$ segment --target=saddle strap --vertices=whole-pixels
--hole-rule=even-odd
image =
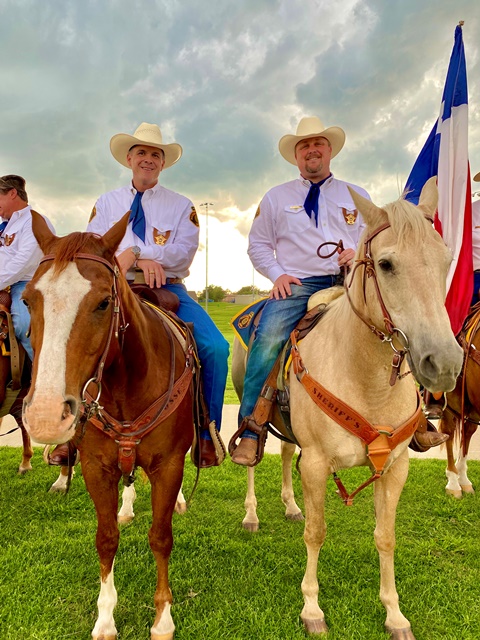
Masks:
[[[21,359],[21,355],[13,324],[11,313],[7,313],[7,317],[9,333],[10,351],[12,386],[13,390],[21,389],[21,376],[23,364]]]

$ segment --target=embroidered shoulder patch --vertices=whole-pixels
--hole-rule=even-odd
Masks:
[[[250,323],[254,316],[254,312],[253,311],[240,317],[238,321],[238,327],[242,329],[246,328]]]
[[[260,214],[260,204],[257,208],[254,218],[255,220]]]
[[[91,212],[90,217],[88,222],[90,223],[96,215],[96,206],[94,206]]]
[[[192,223],[197,227],[199,227],[199,222],[197,214],[194,206],[192,206],[191,209],[190,217],[189,218]]]

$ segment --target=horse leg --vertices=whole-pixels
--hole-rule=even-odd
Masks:
[[[187,506],[185,498],[182,490],[182,486],[180,489],[178,493],[176,502],[175,507],[175,512],[180,515],[185,514],[187,510]]]
[[[133,483],[129,486],[124,488],[122,495],[122,504],[117,517],[118,523],[123,524],[127,524],[133,521],[134,517],[134,513],[133,506],[137,496],[135,488]]]
[[[459,480],[459,473],[455,461],[453,448],[454,448],[456,418],[446,411],[440,424],[440,429],[442,433],[448,433],[450,438],[446,441],[447,465],[446,471],[447,483],[445,490],[447,495],[460,499],[462,496],[462,491]]]
[[[27,432],[22,423],[20,426],[22,437],[23,450],[22,457],[22,461],[18,469],[18,474],[23,475],[29,471],[32,470],[31,459],[33,455],[33,449],[31,444],[31,440]]]
[[[329,471],[324,460],[310,456],[304,450],[302,462],[302,482],[305,505],[305,523],[304,540],[307,551],[307,560],[306,569],[301,585],[304,601],[304,606],[301,613],[301,619],[308,634],[323,635],[329,631],[325,621],[324,612],[319,608],[318,597],[319,588],[317,574],[319,552],[324,542],[326,534],[326,527],[324,511],[326,484]]]
[[[117,594],[114,583],[113,565],[119,542],[119,532],[116,515],[118,504],[118,485],[120,473],[115,463],[112,467],[107,467],[98,461],[88,457],[86,451],[82,448],[82,470],[87,489],[96,509],[97,521],[96,546],[100,564],[101,587],[97,603],[98,607],[98,616],[92,632],[92,640],[116,640],[117,634],[113,614],[117,601]]]
[[[149,533],[149,542],[157,564],[157,584],[154,598],[156,613],[154,623],[151,629],[151,640],[173,640],[175,626],[171,614],[172,595],[168,579],[168,562],[173,544],[172,523],[172,517],[183,475],[184,458],[171,458],[162,466],[155,466],[145,470],[150,480],[152,488],[151,498],[152,502],[152,523]]]
[[[386,629],[394,640],[414,640],[414,636],[411,630],[409,620],[400,612],[398,594],[396,590],[394,568],[395,530],[395,522],[397,505],[408,474],[408,451],[405,450],[386,473],[375,482],[374,489],[374,494],[376,522],[374,537],[380,561],[380,598],[387,612],[385,624]]]
[[[58,478],[52,485],[49,490],[49,493],[59,493],[64,494],[67,492],[68,482],[68,478],[69,468],[66,466],[62,466],[60,469],[60,473]],[[72,479],[76,471],[72,467],[71,474]]]
[[[259,521],[256,510],[257,508],[257,501],[255,493],[255,488],[254,467],[247,467],[247,493],[244,504],[246,510],[246,514],[242,522],[242,525],[244,529],[250,532],[256,532],[259,528]]]
[[[293,490],[292,475],[292,461],[296,449],[296,445],[282,441],[281,446],[282,468],[282,490],[281,495],[282,501],[286,508],[285,515],[287,519],[295,521],[301,521],[304,519],[301,511],[296,503]]]
[[[472,494],[475,493],[473,486],[467,475],[467,471],[468,467],[467,463],[467,459],[470,442],[472,437],[476,431],[477,425],[473,423],[466,422],[464,429],[465,444],[465,448],[467,455],[463,455],[462,447],[461,446],[456,463],[459,476],[459,482],[461,489],[464,493],[468,493]]]

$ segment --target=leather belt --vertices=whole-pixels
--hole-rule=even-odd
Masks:
[[[183,283],[183,279],[179,277],[175,277],[171,278],[167,278],[166,281],[167,284],[181,284]]]

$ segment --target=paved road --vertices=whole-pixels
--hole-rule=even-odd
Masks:
[[[238,405],[224,405],[223,414],[222,437],[226,445],[237,428],[237,423]],[[410,458],[428,458],[447,459],[444,447],[436,447],[425,453],[417,453],[409,449]],[[471,442],[469,453],[469,459],[480,459],[480,429],[478,429]],[[21,436],[18,430],[11,435],[0,437],[0,446],[21,446]],[[280,441],[270,435],[267,440],[266,447],[266,453],[280,454]],[[15,426],[15,422],[11,416],[6,416],[0,428],[0,434],[5,433]]]

